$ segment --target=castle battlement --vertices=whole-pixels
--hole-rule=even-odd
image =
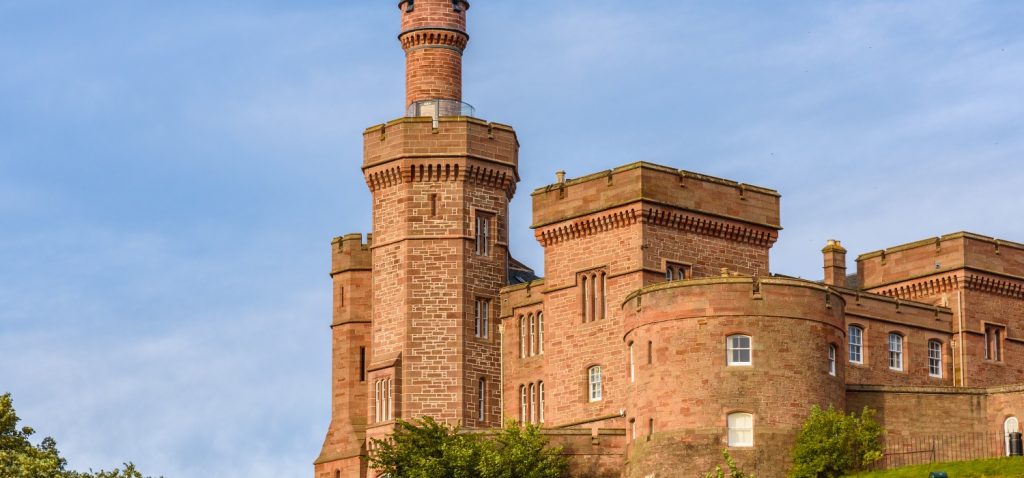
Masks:
[[[555,183],[533,191],[533,226],[542,244],[563,240],[616,225],[639,221],[660,222],[673,226],[767,244],[773,243],[780,229],[779,194],[773,190],[644,162],[638,162],[579,178]]]
[[[354,233],[334,238],[331,243],[332,256],[331,276],[345,272],[356,271],[370,271],[372,266],[371,254],[372,242],[372,234],[367,234],[365,242],[363,239],[363,235],[359,233]]]

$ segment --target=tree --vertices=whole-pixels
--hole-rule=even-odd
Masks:
[[[561,455],[562,447],[548,448],[549,440],[540,433],[540,427],[532,424],[522,426],[510,420],[496,438],[486,442],[479,468],[481,478],[558,478],[564,475],[568,466],[566,458]]]
[[[0,395],[0,477],[9,478],[145,478],[131,463],[125,463],[125,470],[115,469],[113,471],[85,472],[66,471],[66,460],[60,456],[55,440],[49,437],[43,438],[38,446],[31,444],[30,437],[36,432],[30,427],[26,426],[19,429],[17,425],[20,420],[16,414],[10,393]]]
[[[741,470],[737,466],[726,449],[722,453],[729,472],[728,476],[731,478],[755,478],[755,475],[748,475]],[[727,476],[720,466],[717,466],[712,472],[706,473],[704,478],[724,478]]]
[[[881,437],[884,429],[874,420],[875,412],[866,406],[859,416],[853,413],[847,415],[831,406],[825,411],[814,405],[810,415],[805,422],[793,448],[793,467],[790,473],[790,478],[828,478],[841,476],[850,472],[859,471],[882,457]]]
[[[541,435],[539,427],[532,425],[522,426],[511,422],[494,438],[484,438],[483,435],[462,433],[458,428],[425,417],[414,421],[396,420],[395,432],[387,439],[372,439],[370,465],[377,470],[394,478],[558,478],[564,475],[567,465],[565,458],[560,455],[562,448],[549,448],[547,439]]]

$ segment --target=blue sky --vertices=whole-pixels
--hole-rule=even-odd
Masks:
[[[0,391],[11,391],[24,422],[55,438],[74,468],[111,467],[130,458],[149,473],[173,478],[310,476],[329,417],[329,240],[347,232],[369,232],[369,197],[359,171],[362,128],[402,115],[404,79],[395,2],[355,0],[141,1],[0,0],[0,357]],[[470,12],[471,43],[466,55],[465,96],[482,118],[516,126],[522,146],[520,191],[511,206],[514,254],[540,270],[542,254],[529,229],[529,191],[553,181],[557,168],[574,177],[641,159],[780,190],[784,231],[772,254],[772,271],[819,279],[824,240],[840,238],[853,255],[962,229],[1024,243],[1021,191],[1024,174],[1024,3],[1009,1],[735,1],[477,0]]]

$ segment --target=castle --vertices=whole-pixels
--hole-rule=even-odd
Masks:
[[[388,436],[396,420],[427,416],[471,429],[497,428],[507,419],[541,424],[553,443],[564,446],[575,476],[626,477],[696,476],[714,466],[723,448],[760,477],[785,476],[794,437],[814,404],[848,410],[873,407],[890,437],[919,437],[955,431],[999,434],[1017,430],[1024,401],[1024,245],[969,233],[957,233],[858,256],[856,274],[848,274],[846,252],[839,241],[828,241],[823,250],[824,280],[812,281],[770,274],[768,254],[781,229],[777,191],[643,162],[554,183],[532,192],[534,234],[544,249],[544,279],[509,256],[508,207],[518,183],[518,139],[510,126],[478,120],[461,96],[462,51],[467,47],[466,18],[470,6],[465,0],[402,0],[400,42],[407,55],[407,116],[365,130],[363,172],[373,200],[373,235],[350,234],[332,241],[333,318],[332,419],[315,467],[315,478],[377,477],[367,465],[369,440]]]

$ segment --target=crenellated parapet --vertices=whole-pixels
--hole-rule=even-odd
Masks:
[[[556,183],[533,191],[535,235],[542,246],[584,237],[639,222],[768,247],[776,241],[780,229],[779,194],[773,190],[643,162],[639,162],[576,179]]]
[[[364,157],[363,170],[368,187],[373,192],[406,183],[464,181],[503,190],[509,199],[513,196],[518,179],[518,142],[515,131],[511,127],[467,117],[445,117],[435,121],[428,117],[410,117],[399,119],[367,129],[364,133]]]
[[[372,246],[372,234],[368,234],[363,242],[363,235],[359,233],[354,233],[334,238],[331,243],[332,253],[332,261],[331,276],[350,271],[370,271],[372,267],[372,258],[370,250]]]

